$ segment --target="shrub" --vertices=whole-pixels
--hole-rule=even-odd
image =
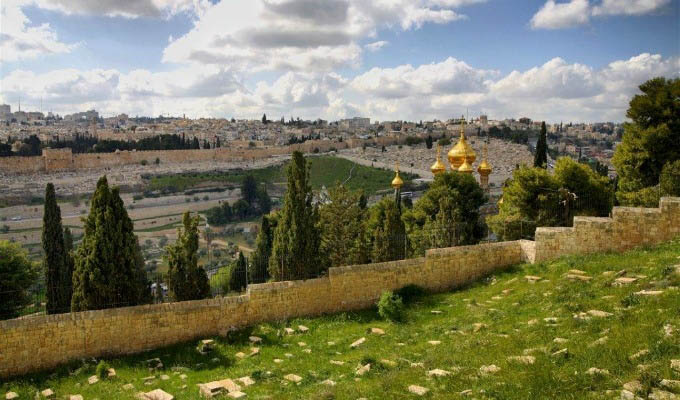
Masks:
[[[398,289],[395,293],[396,296],[400,297],[404,304],[411,304],[426,293],[424,289],[416,285],[411,284]]]
[[[158,165],[160,164],[160,159],[158,158],[155,159],[155,164]]]
[[[1,228],[0,226],[0,233],[5,233],[9,232],[10,228],[9,226],[5,224],[4,226],[3,224]]]
[[[103,380],[108,378],[108,371],[110,367],[108,363],[102,360],[97,365],[95,374],[101,379]]]
[[[146,160],[142,160],[141,163],[142,166],[146,166],[148,163],[148,161]]]
[[[635,294],[636,293],[630,293],[625,297],[621,300],[621,304],[625,307],[629,307],[637,305],[640,303],[640,296]]]
[[[386,291],[382,293],[382,294],[378,303],[378,312],[381,317],[387,320],[395,322],[399,322],[403,320],[404,305],[401,298],[390,291]]]

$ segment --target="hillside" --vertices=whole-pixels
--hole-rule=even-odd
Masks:
[[[380,190],[390,189],[390,184],[395,172],[386,170],[359,165],[339,157],[327,156],[320,156],[316,157],[309,157],[311,184],[316,191],[323,186],[329,187],[338,182],[346,184],[350,190],[361,190],[370,195]],[[252,175],[260,182],[269,184],[286,183],[286,164],[248,170],[236,170],[209,172],[184,173],[167,175],[150,176],[147,181],[150,190],[160,190],[170,188],[177,191],[183,191],[199,185],[213,184],[237,186],[241,184],[246,175]],[[408,185],[417,176],[402,172],[403,181]]]
[[[12,390],[29,399],[38,391],[49,387],[59,396],[81,394],[86,399],[133,399],[136,392],[160,388],[180,399],[200,399],[198,383],[249,376],[255,383],[241,389],[251,398],[294,399],[403,399],[419,397],[408,390],[412,384],[428,389],[425,398],[444,399],[464,397],[502,399],[619,399],[622,388],[639,389],[642,397],[660,390],[680,392],[680,360],[680,342],[680,238],[657,247],[615,254],[570,257],[547,263],[520,265],[459,291],[416,298],[408,307],[405,322],[397,324],[380,320],[375,310],[261,325],[218,339],[215,351],[204,356],[196,352],[196,342],[109,361],[118,376],[89,386],[87,378],[94,374],[96,360],[87,360],[47,373],[28,376],[0,384],[0,394]],[[356,375],[358,365],[372,365],[363,375]],[[297,385],[283,377],[295,374],[302,379]],[[239,353],[250,355],[254,346],[259,347],[259,354],[239,358]],[[366,341],[353,349],[350,344],[363,337]],[[263,339],[261,343],[250,344],[250,335]],[[295,334],[284,335],[285,327],[294,327]],[[371,333],[371,328],[380,328],[385,334]],[[299,324],[309,328],[307,333],[300,332]],[[124,389],[125,384],[132,384],[135,389]]]

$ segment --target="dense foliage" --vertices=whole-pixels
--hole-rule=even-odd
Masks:
[[[535,152],[534,163],[534,167],[547,168],[547,157],[548,153],[546,124],[542,121],[541,129],[537,143]]]
[[[199,219],[198,215],[192,218],[189,212],[185,212],[183,216],[183,227],[178,229],[178,238],[176,242],[166,247],[166,259],[168,264],[167,281],[169,293],[170,297],[175,301],[196,300],[209,297],[210,293],[210,287],[208,278],[204,269],[198,266],[198,256],[199,238],[198,227]]]
[[[212,225],[223,225],[228,223],[241,221],[250,218],[262,215],[267,214],[271,211],[272,203],[271,199],[268,194],[265,185],[260,186],[254,176],[250,175],[246,175],[241,186],[241,198],[232,205],[225,201],[220,205],[207,210],[206,215],[208,223]]]
[[[262,219],[259,231],[256,240],[255,250],[251,257],[251,266],[248,272],[250,283],[265,283],[269,278],[269,261],[272,251],[274,231],[276,227],[276,216],[272,215],[264,215]]]
[[[46,298],[46,310],[48,314],[62,313],[70,311],[72,290],[72,266],[71,257],[66,248],[60,208],[57,204],[54,185],[48,182],[46,188],[41,241],[44,253],[43,266],[45,272]]]
[[[21,249],[20,245],[4,241],[0,241],[0,319],[8,319],[18,317],[20,309],[30,303],[31,299],[28,290],[34,283],[37,275],[34,267],[28,259],[25,251]]]
[[[459,245],[476,244],[484,235],[484,229],[480,222],[479,207],[485,203],[486,197],[483,191],[473,176],[456,172],[448,172],[437,176],[429,188],[411,210],[407,210],[404,214],[411,250],[416,254],[422,255],[426,249],[438,247],[447,247]]]
[[[586,164],[579,163],[564,156],[557,161],[554,174],[542,168],[531,168],[523,166],[515,170],[512,178],[505,185],[498,215],[487,218],[487,223],[500,238],[507,240],[532,237],[536,227],[545,226],[571,226],[574,214],[594,216],[608,216],[613,206],[613,188],[607,177],[601,176]]]
[[[238,258],[231,268],[230,278],[229,283],[229,287],[230,291],[241,292],[245,290],[248,283],[247,278],[247,268],[248,264],[247,260],[243,254],[243,252],[239,252]]]
[[[320,262],[321,258],[319,253],[321,238],[320,230],[318,226],[319,218],[318,208],[313,204],[313,196],[307,163],[301,152],[297,151],[292,154],[292,159],[287,168],[287,189],[279,216],[278,224],[275,231],[272,254],[269,264],[269,274],[277,280],[305,279],[317,276],[325,270],[324,265]]]
[[[617,196],[618,201],[623,205],[657,207],[660,191],[654,188],[659,185],[661,172],[666,164],[680,159],[680,79],[655,78],[644,83],[639,87],[642,93],[635,96],[630,102],[627,116],[633,121],[625,125],[622,143],[617,147],[612,161],[616,167],[619,178]]]
[[[133,224],[127,213],[117,188],[110,189],[105,176],[98,181],[96,189],[90,202],[91,206],[89,214],[84,221],[84,236],[75,256],[73,279],[73,292],[71,306],[73,311],[81,311],[135,305],[147,302],[150,297],[150,289],[145,276],[143,259],[139,257],[140,252],[137,239],[133,232]]]

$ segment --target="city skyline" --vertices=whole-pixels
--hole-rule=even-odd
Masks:
[[[94,108],[106,115],[121,113],[155,116],[160,114],[191,117],[258,118],[265,112],[272,119],[296,117],[333,120],[360,115],[379,120],[415,120],[448,119],[469,110],[470,116],[486,114],[498,119],[527,116],[537,120],[587,122],[624,120],[628,102],[639,84],[654,76],[677,77],[680,66],[677,38],[678,0],[530,1],[519,5],[500,0],[462,0],[384,1],[380,5],[351,1],[327,1],[322,8],[310,0],[228,1],[217,2],[180,0],[121,2],[66,2],[59,0],[10,0],[2,3],[3,28],[0,101],[16,107],[20,97],[23,109],[37,109],[42,101],[44,112],[72,113]]]

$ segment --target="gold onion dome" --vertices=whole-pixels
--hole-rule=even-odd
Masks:
[[[467,159],[464,159],[464,161],[462,165],[458,168],[458,172],[471,174],[473,171],[472,165],[469,163]]]
[[[430,169],[434,176],[445,172],[446,170],[446,166],[441,160],[441,145],[437,145],[437,151],[436,162],[432,165]]]
[[[492,173],[493,169],[491,165],[487,160],[488,156],[488,151],[486,143],[484,146],[484,152],[483,159],[479,166],[478,167],[477,171],[478,171],[480,175],[489,175]]]
[[[396,169],[395,170],[396,174],[394,178],[391,183],[392,187],[396,189],[398,189],[402,187],[404,183],[402,179],[399,174],[399,165],[397,161],[396,165]]]
[[[458,142],[448,153],[448,159],[453,171],[458,170],[463,165],[466,160],[470,167],[476,159],[476,155],[474,151],[467,142],[465,136],[465,131],[464,129],[465,121],[464,116],[461,120],[460,138]]]

